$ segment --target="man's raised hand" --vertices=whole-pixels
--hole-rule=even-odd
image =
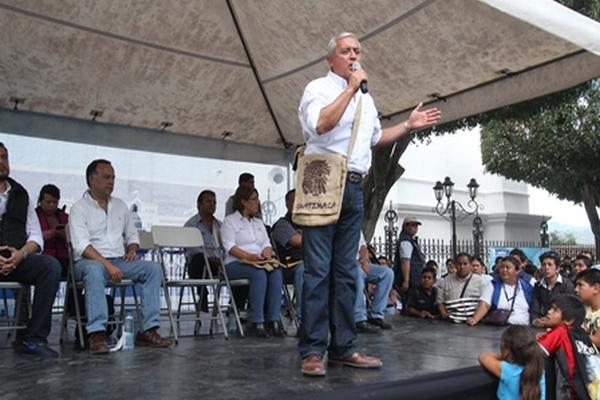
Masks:
[[[423,110],[423,103],[421,102],[414,109],[409,116],[408,123],[408,129],[418,129],[432,125],[436,124],[440,121],[441,117],[441,110],[435,107],[429,109]]]

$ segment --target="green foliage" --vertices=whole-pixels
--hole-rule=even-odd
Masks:
[[[564,91],[449,123],[420,133],[420,140],[428,140],[432,136],[480,126],[482,159],[487,170],[514,180],[523,181],[555,194],[562,199],[584,204],[596,243],[596,252],[600,254],[600,221],[597,210],[600,204],[600,81],[594,80]],[[600,20],[600,0],[558,0],[562,4],[595,20]],[[574,237],[561,237],[553,235],[552,242],[575,242]]]
[[[581,189],[584,185],[600,188],[600,93],[597,82],[590,82],[557,95],[551,101],[520,108],[512,107],[501,110],[492,118],[482,124],[481,133],[482,160],[488,171],[499,174],[514,180],[521,180],[556,194],[560,198],[578,203],[582,201]]]
[[[563,232],[552,231],[550,234],[550,243],[553,245],[576,245],[577,243],[575,236],[572,232]]]

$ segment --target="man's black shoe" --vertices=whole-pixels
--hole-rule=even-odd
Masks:
[[[15,348],[18,353],[32,355],[37,356],[43,359],[55,359],[59,357],[59,354],[48,346],[47,343],[30,339],[27,339],[15,346]]]
[[[382,319],[368,319],[368,323],[372,325],[376,326],[382,329],[383,330],[390,330],[392,329],[392,325],[386,322]]]
[[[252,336],[260,338],[268,338],[271,336],[263,324],[252,323],[252,324],[247,327],[246,331],[248,335],[248,336]]]
[[[380,333],[380,329],[376,326],[369,324],[366,320],[364,321],[360,321],[356,323],[356,331],[359,333],[364,333],[373,334]]]
[[[288,334],[285,330],[281,321],[269,321],[265,323],[265,328],[270,335],[276,337],[284,337]]]

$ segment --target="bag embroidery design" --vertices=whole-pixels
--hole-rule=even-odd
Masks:
[[[325,194],[328,179],[331,172],[331,167],[326,160],[314,160],[307,164],[304,171],[304,178],[302,184],[302,190],[305,195],[319,196]]]

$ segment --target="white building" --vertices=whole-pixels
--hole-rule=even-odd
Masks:
[[[469,194],[467,185],[471,178],[475,178],[480,185],[476,199],[483,207],[479,213],[483,220],[484,240],[501,240],[538,242],[540,235],[540,225],[543,220],[549,220],[549,216],[531,214],[528,187],[525,183],[512,181],[485,172],[481,159],[479,130],[475,130],[437,137],[432,137],[429,143],[416,142],[410,145],[402,156],[400,163],[406,170],[402,177],[391,189],[386,199],[384,211],[389,209],[390,200],[399,216],[398,228],[406,215],[415,215],[423,224],[419,231],[419,238],[451,239],[451,224],[432,211],[436,204],[433,188],[437,180],[443,181],[446,176],[450,176],[455,185],[453,197],[468,208]],[[459,240],[472,238],[472,225],[473,217],[469,216],[457,225],[457,236]],[[385,223],[382,212],[374,236],[383,236]]]

